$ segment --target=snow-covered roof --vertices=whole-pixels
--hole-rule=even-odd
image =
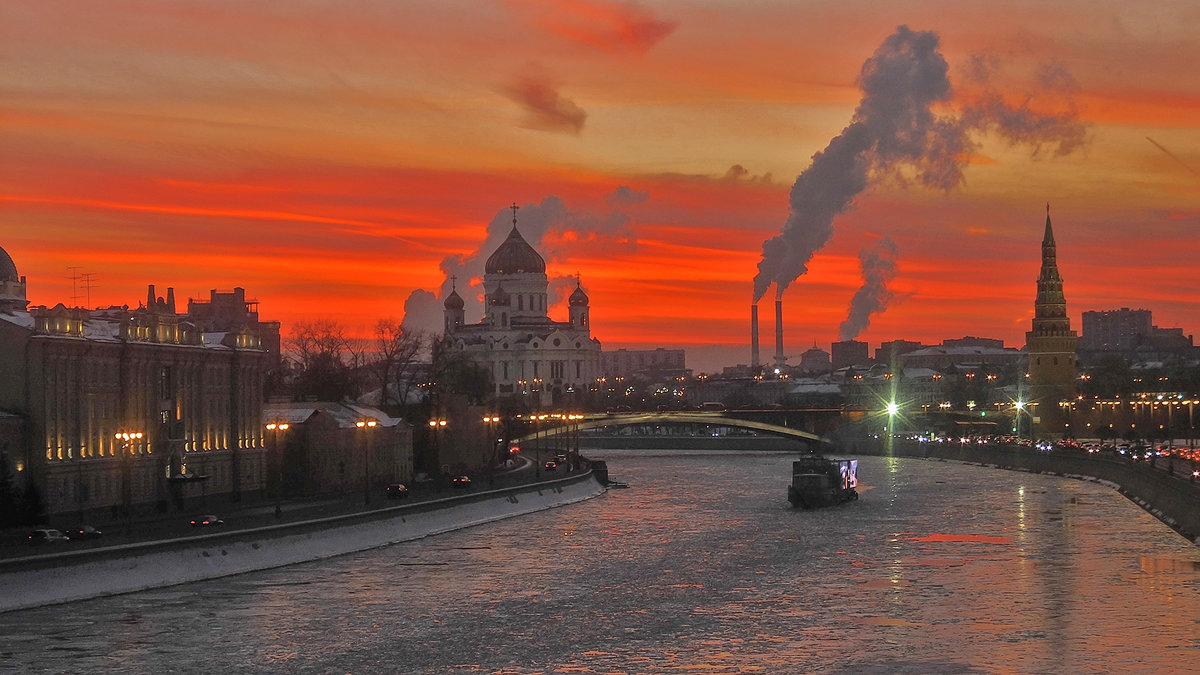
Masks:
[[[337,423],[339,428],[354,428],[360,419],[368,418],[375,419],[378,425],[384,427],[394,427],[401,424],[403,420],[391,417],[378,409],[364,405],[330,402],[300,402],[296,403],[268,403],[264,408],[264,418],[267,422],[276,421],[292,424],[302,424],[318,412],[324,412],[332,417]]]

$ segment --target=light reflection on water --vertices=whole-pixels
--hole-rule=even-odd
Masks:
[[[824,511],[792,511],[785,500],[791,457],[783,454],[721,456],[607,451],[610,471],[632,486],[581,504],[327,561],[125,596],[0,615],[0,668],[16,671],[118,670],[128,672],[259,671],[336,672],[742,672],[947,673],[1187,672],[1200,662],[1200,551],[1119,495],[1091,483],[938,462],[873,458],[861,459],[862,499]]]

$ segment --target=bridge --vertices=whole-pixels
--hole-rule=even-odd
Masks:
[[[579,416],[550,416],[537,424],[544,425],[532,433],[513,440],[517,442],[526,442],[542,437],[572,434],[585,430],[612,427],[650,425],[701,425],[737,428],[799,441],[809,444],[823,444],[828,442],[819,432],[829,432],[836,428],[841,409],[755,409],[751,410],[721,410],[593,413]]]

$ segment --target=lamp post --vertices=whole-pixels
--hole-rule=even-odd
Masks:
[[[272,432],[272,442],[277,474],[277,480],[275,492],[275,518],[280,519],[282,514],[281,501],[283,486],[283,449],[280,443],[280,433],[288,431],[290,425],[286,422],[272,421],[266,425],[266,429]]]
[[[498,446],[498,441],[495,430],[502,419],[495,415],[485,415],[482,419],[484,424],[485,442],[482,459],[485,463],[490,486],[494,485],[494,476],[495,466],[497,462],[496,449]]]
[[[895,418],[899,411],[899,405],[894,401],[889,401],[886,406],[886,412],[888,417],[886,433],[887,437],[885,446],[889,456],[893,451]]]
[[[134,450],[133,444],[143,438],[143,432],[120,431],[115,434],[115,438],[122,443],[121,452],[122,494],[122,509],[126,524],[127,533],[131,531],[131,506],[132,502],[131,463]]]
[[[435,455],[438,459],[439,464],[441,463],[440,450],[440,440],[438,434],[439,430],[444,430],[448,424],[446,419],[437,418],[435,419],[430,419],[428,423]]]
[[[370,436],[365,432],[375,429],[378,423],[376,419],[372,418],[363,418],[356,421],[356,427],[363,432],[363,442],[364,482],[363,486],[364,492],[364,505],[370,505]]]

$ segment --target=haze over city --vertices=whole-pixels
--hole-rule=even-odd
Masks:
[[[1191,70],[1200,59],[1195,3],[1018,3],[999,8],[958,3],[611,2],[599,0],[409,3],[361,1],[321,4],[171,2],[10,3],[0,11],[0,86],[4,94],[0,174],[4,246],[26,277],[32,304],[135,305],[149,282],[195,297],[239,285],[261,302],[261,313],[288,326],[319,316],[364,332],[379,318],[407,316],[410,325],[436,330],[452,276],[472,322],[479,319],[482,260],[509,232],[515,202],[522,234],[545,256],[558,316],[578,278],[591,298],[593,333],[606,347],[684,346],[696,371],[747,360],[748,305],[782,291],[789,355],[842,338],[935,341],[970,333],[1020,346],[1030,325],[1046,202],[1050,202],[1069,312],[1126,307],[1150,309],[1160,327],[1200,325],[1192,278],[1200,249],[1200,86]]]

